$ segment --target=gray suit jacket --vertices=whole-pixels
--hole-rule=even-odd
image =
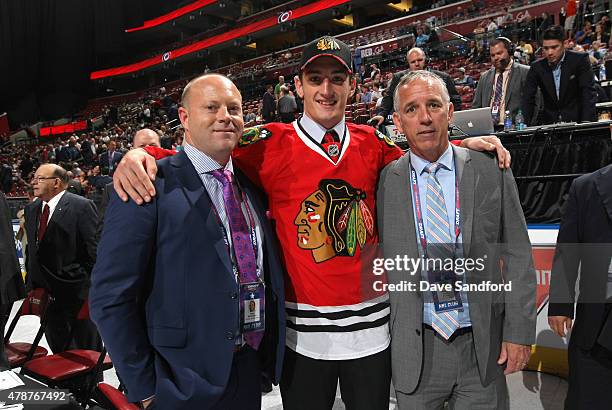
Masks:
[[[514,62],[508,81],[507,89],[504,98],[505,109],[510,111],[513,118],[521,108],[522,94],[529,70],[529,66]],[[472,108],[481,108],[490,106],[494,89],[495,69],[493,66],[483,74],[480,78],[477,86],[472,104]],[[529,119],[525,118],[530,124]]]
[[[465,258],[485,258],[483,271],[466,271],[464,282],[479,283],[489,280],[493,283],[512,282],[512,292],[467,292],[478,366],[481,380],[484,385],[503,375],[503,367],[497,364],[502,341],[529,345],[535,342],[536,311],[535,306],[536,278],[532,260],[530,243],[516,185],[511,171],[500,171],[496,159],[490,155],[453,146],[460,195],[461,227]],[[378,210],[378,226],[385,258],[395,259],[397,255],[419,258],[409,181],[410,169],[410,155],[405,155],[384,168],[380,176],[377,198]],[[421,375],[423,354],[422,326],[423,316],[423,302],[420,292],[397,292],[390,292],[391,312],[390,320],[393,384],[396,390],[408,394],[416,389]],[[412,276],[405,271],[387,270],[389,285],[406,281],[418,284],[421,279],[420,271]],[[500,268],[499,259],[503,260],[504,270]]]

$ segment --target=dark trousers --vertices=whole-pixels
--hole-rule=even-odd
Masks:
[[[389,406],[391,372],[390,347],[382,352],[358,359],[346,360],[318,360],[307,357],[287,348],[284,359],[283,371],[280,384],[283,406],[284,410],[331,410],[334,403],[338,381],[340,385],[341,396],[347,410],[388,410]]]
[[[57,298],[49,307],[47,313],[47,325],[45,331],[45,335],[48,343],[53,353],[58,353],[68,349],[89,349],[98,351],[102,351],[102,342],[94,323],[88,319],[86,320],[74,321],[84,302],[79,299],[63,299]],[[74,325],[73,337],[69,339]]]
[[[568,389],[565,405],[565,410],[576,410],[605,409],[610,408],[612,401],[612,352],[606,349],[597,343],[589,350],[584,349],[579,346],[570,337],[570,342],[568,348],[568,362],[569,366]]]
[[[228,383],[223,394],[218,402],[213,406],[213,410],[261,410],[261,375],[258,356],[256,351],[246,345],[238,352],[234,354],[230,376]]]

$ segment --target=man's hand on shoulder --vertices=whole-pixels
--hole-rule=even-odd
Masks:
[[[499,163],[499,168],[503,169],[506,168],[510,168],[511,160],[511,156],[508,150],[504,148],[500,140],[495,136],[484,136],[482,137],[473,137],[465,138],[461,143],[461,147],[462,147],[477,151],[496,151]]]
[[[140,148],[129,151],[124,155],[113,175],[113,186],[119,197],[124,201],[128,201],[128,196],[139,205],[145,202],[150,202],[152,197],[156,194],[153,182],[158,169],[154,158],[147,153],[144,149]]]

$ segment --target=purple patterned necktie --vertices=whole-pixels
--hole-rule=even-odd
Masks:
[[[221,169],[210,172],[222,185],[225,208],[230,228],[231,237],[235,259],[238,268],[240,284],[258,282],[256,257],[253,244],[251,240],[250,230],[243,213],[240,203],[236,198],[233,186],[233,174],[228,170],[219,170]],[[257,351],[263,335],[262,330],[253,332],[244,333],[245,341]],[[264,301],[262,296],[261,304],[263,305]]]

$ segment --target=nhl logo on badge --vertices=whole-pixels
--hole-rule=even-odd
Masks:
[[[332,144],[327,147],[327,152],[329,156],[334,157],[338,156],[340,152],[339,153],[339,148],[337,144]]]

